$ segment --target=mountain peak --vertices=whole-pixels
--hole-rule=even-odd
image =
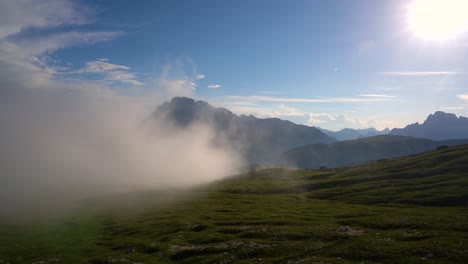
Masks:
[[[371,128],[359,129],[345,128],[341,130],[337,131],[332,131],[324,129],[318,128],[321,130],[326,134],[331,137],[335,138],[341,141],[348,140],[352,140],[362,138],[388,134],[390,131],[388,128],[384,130],[380,131],[373,127],[369,127]]]
[[[227,142],[244,153],[249,161],[260,162],[268,160],[282,152],[291,148],[316,143],[326,143],[335,142],[336,140],[324,134],[316,128],[295,124],[289,121],[273,118],[262,119],[251,116],[238,116],[224,108],[216,108],[203,101],[196,101],[193,99],[185,97],[175,97],[170,102],[166,102],[160,106],[153,112],[152,117],[159,120],[165,121],[180,128],[183,128],[195,123],[199,123],[210,126],[213,130],[214,134],[214,144],[221,145]]]
[[[433,114],[430,114],[427,118],[422,124],[416,123],[409,125],[404,128],[400,129],[393,129],[390,134],[397,135],[413,136],[414,137],[426,138],[434,140],[461,139],[468,138],[468,119],[464,117],[458,117],[452,113],[447,113],[440,111],[438,111]]]
[[[446,113],[442,111],[437,111],[433,114],[431,114],[429,115],[424,123],[433,122],[439,122],[454,121],[458,120],[457,116],[455,114],[451,113]]]
[[[173,99],[172,97],[171,103],[174,104],[192,104],[196,101],[194,99],[186,97],[174,97]]]

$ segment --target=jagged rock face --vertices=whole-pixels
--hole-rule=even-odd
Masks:
[[[468,138],[468,118],[462,116],[458,117],[454,114],[438,111],[433,114],[429,115],[423,124],[416,123],[409,125],[402,129],[393,129],[389,134],[396,135],[400,135],[424,138],[435,140],[460,139]]]
[[[155,110],[152,115],[153,118],[162,120],[178,127],[183,128],[192,124],[203,124],[208,125],[214,130],[215,134],[214,143],[219,145],[228,144],[243,153],[248,161],[256,163],[263,162],[267,162],[282,152],[294,147],[317,143],[329,143],[337,141],[315,128],[297,124],[275,118],[260,119],[253,116],[238,116],[226,109],[222,108],[215,108],[203,101],[196,101],[190,98],[182,97],[175,97],[169,102],[164,103]]]
[[[223,121],[223,118],[229,119],[234,114],[225,109],[216,109],[207,103],[203,101],[196,101],[190,98],[182,97],[174,97],[170,103],[166,102],[160,106],[153,112],[153,116],[157,118],[163,118],[177,126],[184,127],[191,124],[196,121],[203,121],[207,122],[214,121]]]

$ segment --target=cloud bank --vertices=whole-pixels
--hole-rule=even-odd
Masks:
[[[88,45],[101,41],[111,41],[121,33],[90,32],[84,41],[77,42],[82,33],[76,32],[63,32],[58,35],[51,34],[42,41],[35,42],[35,38],[22,33],[26,27],[50,28],[67,23],[90,23],[90,19],[75,13],[75,7],[68,1],[51,1],[51,12],[35,13],[33,18],[17,21],[10,17],[5,25],[10,25],[8,29],[3,29],[0,39],[0,122],[2,126],[0,133],[0,157],[2,161],[0,168],[0,215],[11,215],[24,212],[41,211],[46,213],[52,208],[69,207],[84,198],[134,190],[185,186],[215,180],[232,173],[242,164],[237,155],[228,148],[219,149],[212,144],[213,134],[211,127],[195,125],[184,130],[178,130],[146,118],[162,100],[178,95],[191,95],[193,90],[189,80],[170,78],[167,72],[155,79],[143,89],[136,87],[142,85],[128,66],[113,64],[106,59],[89,62],[75,73],[53,59],[50,52],[75,45]],[[6,10],[27,17],[29,8],[24,5],[31,4],[31,11],[39,1],[14,1],[10,4],[2,1],[2,15]],[[103,79],[92,80],[79,78],[80,74],[103,74]],[[63,36],[77,36],[66,42]],[[116,90],[115,81],[123,86]],[[78,76],[70,78],[74,74]]]
[[[25,87],[17,86],[2,90],[0,96],[0,120],[2,127],[0,134],[0,155],[4,163],[1,167],[0,208],[4,212],[27,209],[38,209],[57,207],[57,202],[71,201],[92,196],[141,189],[183,186],[215,180],[234,172],[240,164],[235,153],[225,149],[216,148],[212,145],[213,131],[208,127],[193,127],[182,131],[168,128],[164,123],[151,124],[151,130],[141,122],[148,115],[151,104],[140,97],[121,95],[104,88],[88,84],[84,86],[50,82],[48,87]]]

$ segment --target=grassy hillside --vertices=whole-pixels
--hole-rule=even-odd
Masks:
[[[323,166],[334,168],[338,167],[362,164],[381,159],[399,157],[421,153],[425,151],[433,150],[440,146],[446,145],[450,146],[464,144],[468,144],[468,140],[433,141],[426,139],[410,137],[389,135],[383,135],[367,138],[338,142],[330,144],[313,144],[293,149],[287,152],[282,156],[281,160],[285,161],[284,164],[295,166],[299,168],[319,168]]]
[[[239,263],[466,263],[468,256],[468,145],[437,150],[420,155],[388,160],[352,168],[319,170],[293,170],[271,169],[234,177],[192,191],[191,195],[170,201],[150,192],[109,198],[106,206],[87,206],[72,217],[41,222],[31,225],[4,223],[0,229],[0,263]]]

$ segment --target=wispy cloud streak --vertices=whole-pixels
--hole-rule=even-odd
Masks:
[[[30,28],[44,29],[66,25],[76,25],[87,24],[93,21],[88,16],[89,10],[72,0],[53,0],[45,1],[23,0],[18,0],[16,1],[0,1],[0,24],[2,25],[0,28],[0,38],[17,34]]]
[[[377,94],[362,94],[358,96],[365,97],[380,98],[395,98],[397,97],[393,95]]]
[[[212,84],[208,85],[208,88],[213,89],[217,89],[223,87],[221,85],[217,84]]]
[[[126,66],[122,65],[114,64],[108,62],[107,63],[108,59],[100,59],[96,61],[91,61],[86,63],[86,66],[78,70],[73,72],[74,73],[100,73],[115,70],[130,70],[130,68]]]
[[[371,102],[388,101],[392,99],[388,97],[384,98],[380,97],[362,98],[352,98],[338,97],[316,98],[290,98],[282,97],[260,96],[229,96],[228,99],[239,100],[261,101],[266,102],[274,102],[305,103],[348,103],[367,102]]]
[[[383,75],[402,76],[421,76],[440,75],[452,75],[465,74],[465,73],[453,71],[392,71],[388,72],[380,72],[376,73],[379,75]]]
[[[86,66],[74,71],[68,72],[70,74],[103,74],[104,78],[102,79],[105,81],[114,82],[118,82],[138,86],[144,85],[144,83],[138,81],[135,73],[128,71],[132,69],[127,66],[109,63],[107,59],[99,59],[95,61],[86,62]]]

